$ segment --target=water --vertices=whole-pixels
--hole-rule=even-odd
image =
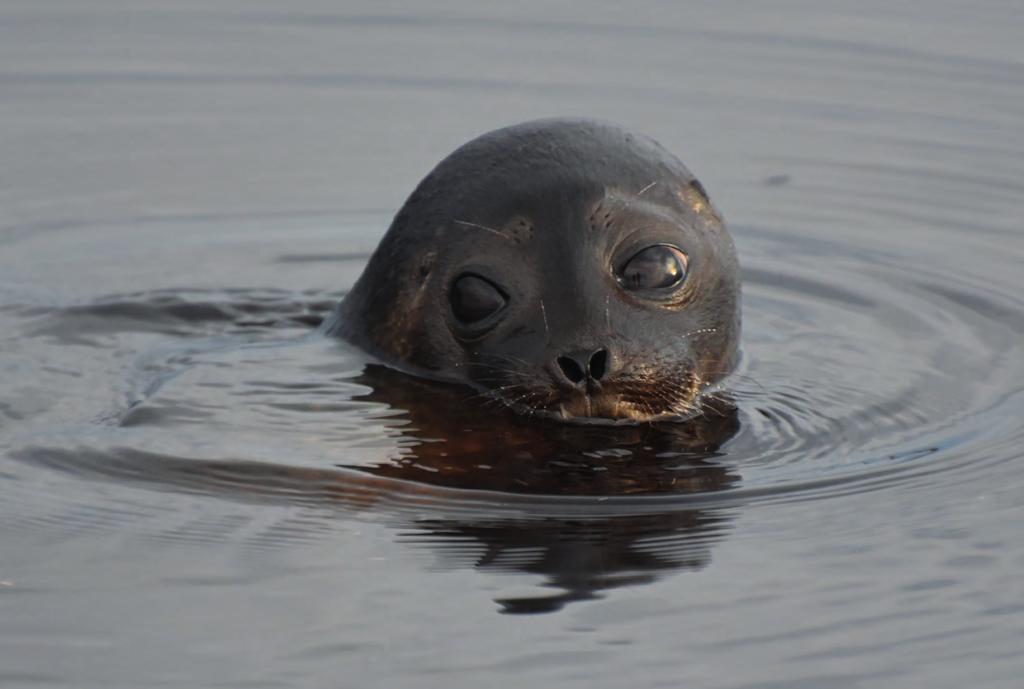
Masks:
[[[6,3],[0,10],[0,533],[0,686],[102,687],[698,686],[728,688],[1019,687],[1024,643],[1024,456],[1024,300],[1019,267],[1024,259],[1024,60],[1016,5],[1004,2],[825,5],[794,1],[763,8],[738,3],[593,5],[521,3],[499,9],[449,2],[428,8],[374,5],[150,2]],[[662,141],[697,173],[730,223],[744,268],[743,364],[729,386],[737,407],[701,425],[599,430],[534,424],[365,364],[356,351],[315,335],[315,325],[357,275],[395,209],[427,169],[463,140],[503,124],[559,113],[619,120]]]

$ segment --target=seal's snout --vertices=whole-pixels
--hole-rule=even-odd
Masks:
[[[602,348],[595,350],[586,350],[570,352],[557,357],[553,368],[559,381],[563,384],[567,382],[570,386],[578,388],[596,388],[608,372],[610,360],[607,349]]]

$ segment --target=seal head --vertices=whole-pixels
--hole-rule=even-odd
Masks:
[[[490,132],[458,148],[426,176],[402,207],[354,287],[324,326],[390,365],[414,374],[472,386],[485,396],[524,414],[573,421],[636,422],[686,418],[699,412],[701,392],[727,374],[736,364],[739,333],[739,271],[733,243],[702,186],[681,162],[651,139],[605,122],[557,119],[530,122]]]

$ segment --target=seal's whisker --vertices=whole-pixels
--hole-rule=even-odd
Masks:
[[[550,331],[543,299],[541,299],[539,303],[544,326],[545,330],[545,335],[546,341],[550,341]]]
[[[754,377],[748,374],[743,374],[737,373],[728,369],[721,370],[712,370],[706,371],[706,375],[713,377],[720,375],[727,376],[730,382],[740,381],[753,383],[759,390],[762,394],[768,394],[767,388],[759,381]],[[711,391],[725,387],[725,381],[715,381],[708,384],[706,390]],[[739,388],[731,383],[728,387],[731,391],[743,391]]]
[[[681,338],[687,338],[699,334],[708,334],[713,333],[718,331],[718,328],[710,327],[712,328],[704,328],[696,329],[680,335]]]
[[[503,368],[495,366],[488,366],[483,368],[482,373],[487,373],[504,374],[510,377],[516,377],[524,379],[529,379],[529,376],[523,371],[516,369]]]
[[[527,390],[521,394],[511,398],[502,398],[506,405],[512,408],[519,406],[523,406],[529,408],[534,408],[528,403],[536,397],[536,392],[529,390]]]
[[[503,354],[493,354],[488,357],[494,359],[507,361],[513,363],[521,364],[524,366],[528,367],[531,365],[526,360],[519,357],[515,357],[511,355]]]
[[[462,220],[453,220],[453,223],[459,225],[483,230],[493,234],[507,241],[513,241],[512,239],[496,229],[480,224]]]
[[[703,397],[699,400],[701,408],[701,411],[710,410],[714,412],[718,416],[722,418],[727,417],[727,413],[712,403],[712,401],[716,402],[721,401],[714,398]]]
[[[492,388],[467,396],[464,401],[474,401],[482,399],[494,399],[501,396],[502,392],[519,387],[523,387],[520,384],[514,383],[508,385]]]
[[[658,184],[657,180],[651,182],[640,190],[636,195],[641,197],[645,193],[652,188]]]

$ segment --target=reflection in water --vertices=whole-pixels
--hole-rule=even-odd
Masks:
[[[542,576],[554,594],[498,599],[502,612],[515,614],[555,612],[570,602],[595,599],[604,590],[653,582],[658,575],[681,569],[699,569],[710,562],[710,547],[724,536],[729,521],[724,511],[691,509],[659,514],[598,517],[588,519],[494,520],[461,521],[423,520],[416,522],[417,532],[403,536],[402,541],[428,547],[440,553],[451,567],[468,567],[497,572],[522,572]]]
[[[392,461],[374,466],[348,467],[383,476],[455,488],[549,495],[612,495],[705,492],[730,487],[738,478],[713,462],[721,446],[739,431],[737,409],[724,397],[708,403],[709,413],[690,422],[615,426],[566,424],[523,418],[458,386],[441,385],[414,378],[373,364],[355,381],[367,386],[371,391],[354,399],[380,403],[406,412],[389,420],[392,431],[398,434],[402,453]]]
[[[686,423],[627,426],[568,425],[530,420],[469,400],[463,388],[426,383],[379,366],[369,366],[358,380],[372,391],[361,397],[406,411],[398,417],[403,453],[392,462],[370,467],[353,467],[376,475],[464,489],[551,495],[618,495],[662,493],[683,494],[721,490],[737,483],[739,477],[713,461],[720,447],[740,429],[735,407],[723,399],[709,405],[716,412]],[[495,519],[479,513],[467,519],[425,519],[416,521],[417,532],[403,539],[439,551],[450,565],[502,571],[519,571],[544,576],[555,595],[497,600],[505,613],[552,612],[573,601],[593,599],[602,590],[654,581],[656,573],[703,566],[710,560],[709,546],[723,534],[723,513],[680,508],[653,514],[603,514],[599,503],[592,503],[593,513],[572,518]]]
[[[595,599],[612,588],[647,583],[670,572],[701,568],[709,563],[711,548],[729,532],[737,500],[790,494],[806,499],[824,495],[829,486],[845,491],[895,483],[897,472],[935,471],[921,462],[941,445],[933,438],[891,447],[884,428],[918,429],[933,398],[910,400],[941,387],[931,376],[928,389],[912,384],[913,362],[900,366],[904,386],[890,396],[879,396],[879,386],[893,383],[859,374],[871,394],[850,403],[853,381],[825,386],[784,367],[749,401],[734,387],[737,399],[757,405],[741,416],[730,398],[709,398],[704,416],[685,423],[609,426],[564,424],[518,416],[468,388],[425,381],[365,361],[340,343],[307,332],[334,303],[323,295],[260,291],[129,294],[32,315],[32,333],[60,351],[70,347],[103,350],[114,337],[185,336],[181,343],[143,357],[138,397],[117,414],[118,424],[88,438],[75,434],[66,449],[31,447],[14,453],[23,459],[77,473],[247,500],[282,501],[328,511],[322,533],[336,532],[335,515],[384,521],[400,533],[399,542],[436,553],[444,566],[541,577],[545,592],[496,598],[502,612],[516,614],[558,611],[569,602]],[[832,287],[795,273],[754,267],[747,272],[748,293],[762,300],[762,312],[789,311],[797,323],[809,309],[844,312],[847,319],[879,312],[885,302],[844,280]],[[804,336],[798,343],[827,358],[835,351]],[[291,524],[280,531],[297,540],[311,536],[310,528]],[[979,301],[958,300],[974,315],[987,312]],[[785,357],[777,355],[760,364],[762,370]],[[845,364],[855,359],[853,351],[841,350]],[[800,301],[810,292],[819,295],[813,304]],[[798,344],[784,340],[778,348],[788,351]],[[901,311],[898,322],[914,322]],[[873,339],[867,327],[855,331]],[[798,465],[800,471],[772,471]],[[885,452],[870,449],[878,441]]]
[[[878,294],[887,274],[870,283],[836,276],[831,284],[796,269],[793,251],[785,251],[785,269],[770,263],[748,267],[745,289],[756,316],[780,320],[769,332],[794,334],[754,340],[752,371],[764,383],[753,396],[733,387],[741,412],[726,398],[709,399],[704,417],[686,423],[628,426],[567,425],[518,416],[463,387],[428,382],[371,364],[342,344],[310,333],[334,301],[326,295],[261,289],[121,294],[56,310],[40,307],[19,311],[36,357],[45,346],[59,364],[72,351],[78,361],[126,346],[128,354],[97,362],[97,380],[131,380],[133,392],[128,411],[114,399],[102,417],[118,423],[73,430],[60,442],[47,429],[13,451],[19,458],[72,472],[235,498],[299,504],[328,514],[317,530],[337,534],[336,515],[385,522],[402,532],[399,541],[436,552],[446,566],[541,576],[550,593],[498,600],[505,613],[556,611],[570,601],[591,599],[614,587],[643,583],[669,572],[702,567],[710,561],[710,550],[729,530],[733,505],[766,499],[806,500],[881,488],[936,475],[935,457],[969,443],[978,454],[943,460],[944,470],[1011,456],[998,448],[990,452],[976,440],[979,434],[960,421],[947,431],[949,409],[980,408],[990,364],[961,355],[975,345],[1002,352],[1016,341],[1002,334],[1020,311],[951,284],[935,290],[926,274],[913,279],[945,299],[940,309],[924,299],[904,305]],[[64,366],[30,372],[34,384],[50,375],[64,398],[89,400],[92,383],[59,376]],[[886,352],[882,369],[877,348],[894,322],[906,327],[906,340],[929,345]],[[841,254],[843,249],[761,233],[768,245]],[[309,526],[288,524],[284,540],[315,536]],[[972,327],[983,316],[1005,324],[999,329]],[[839,319],[847,324],[839,340],[836,328],[810,325]],[[934,370],[956,371],[956,376],[936,377]],[[959,308],[959,329],[949,318]]]
[[[264,499],[343,510],[347,514],[383,514],[390,525],[402,531],[401,541],[438,552],[447,566],[541,575],[556,594],[498,600],[506,613],[555,612],[568,602],[596,598],[602,590],[651,582],[659,573],[702,567],[710,561],[710,547],[727,532],[727,512],[720,507],[698,508],[687,496],[735,487],[740,477],[715,460],[721,446],[740,429],[736,410],[725,398],[712,402],[715,413],[685,423],[627,426],[569,425],[525,419],[501,409],[483,405],[464,388],[424,381],[372,364],[354,380],[365,393],[352,398],[376,408],[386,433],[395,434],[396,455],[371,465],[343,465],[330,469],[237,459],[204,460],[123,447],[60,449],[34,446],[15,454],[23,460],[72,472],[245,500]],[[143,423],[134,412],[124,418],[132,428]],[[159,426],[159,414],[149,421]]]

